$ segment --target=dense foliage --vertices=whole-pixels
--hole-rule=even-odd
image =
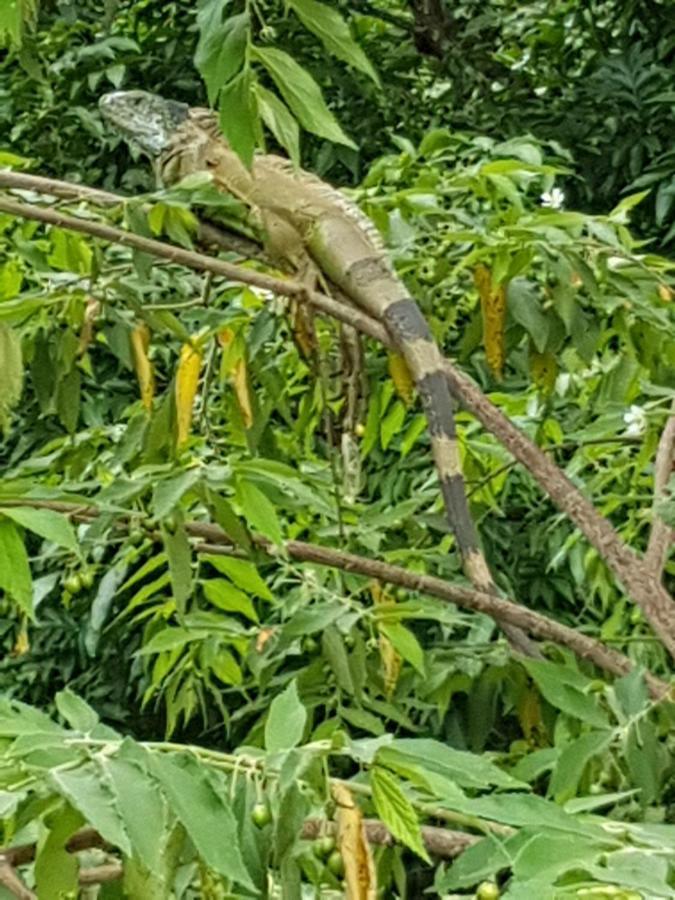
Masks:
[[[350,356],[349,336],[329,319],[317,319],[318,351],[310,353],[281,296],[0,207],[0,457],[4,476],[0,488],[0,818],[4,847],[36,846],[8,859],[42,899],[77,895],[78,868],[115,866],[114,879],[93,876],[100,897],[338,897],[344,882],[354,897],[430,896],[651,898],[675,896],[673,709],[653,688],[672,674],[667,649],[607,562],[498,439],[467,412],[458,412],[464,475],[486,555],[503,595],[624,653],[635,668],[615,680],[562,644],[548,643],[542,660],[516,658],[489,617],[405,581],[366,578],[351,566],[322,565],[302,547],[320,545],[466,585],[432,468],[426,426],[401,359],[369,340]],[[107,206],[0,183],[0,197],[194,249],[201,218],[256,238],[239,205],[198,174],[173,188],[156,188],[149,164],[104,127],[96,102],[107,89],[139,87],[220,110],[223,132],[245,159],[259,146],[280,150],[349,190],[381,232],[399,272],[425,312],[443,349],[594,504],[629,547],[644,554],[655,522],[654,462],[675,388],[673,84],[675,25],[665,2],[373,2],[156,2],[12,0],[1,13],[0,166],[117,191],[130,198]],[[361,815],[383,821],[397,842],[390,847],[367,824],[363,841]],[[65,846],[75,833],[89,835],[78,863]],[[21,896],[1,876],[0,898]],[[655,507],[672,526],[672,502]],[[258,258],[247,270],[277,271]]]

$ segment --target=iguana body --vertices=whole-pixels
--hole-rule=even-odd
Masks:
[[[286,159],[271,155],[256,155],[250,171],[221,136],[214,114],[207,110],[193,109],[140,91],[111,93],[101,100],[101,112],[116,127],[156,158],[161,179],[169,184],[202,170],[210,173],[216,186],[241,200],[248,207],[264,235],[269,256],[297,271],[303,278],[331,280],[352,303],[385,324],[412,375],[427,417],[432,448],[449,522],[455,535],[467,575],[478,590],[496,591],[467,505],[457,443],[452,400],[443,370],[441,353],[419,308],[395,272],[377,232],[367,218],[339,192],[311,174],[293,167]],[[519,629],[503,626],[512,643],[522,649],[531,649]]]

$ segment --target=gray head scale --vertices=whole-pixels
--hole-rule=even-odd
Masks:
[[[160,96],[140,90],[110,92],[100,98],[99,105],[102,116],[112,127],[127,139],[132,141],[152,157],[159,156],[169,145],[176,129],[188,117],[189,109],[188,104],[166,99]]]

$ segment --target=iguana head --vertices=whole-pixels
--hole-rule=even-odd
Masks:
[[[187,117],[189,110],[188,105],[177,101],[167,100],[158,95],[140,90],[111,92],[101,97],[99,107],[104,119],[127,139],[139,145],[143,151],[154,157],[159,155],[167,148],[176,129]]]

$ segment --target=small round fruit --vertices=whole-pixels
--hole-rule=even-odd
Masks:
[[[366,430],[365,425],[362,423],[357,423],[354,430],[357,437],[364,437]]]
[[[137,528],[132,528],[129,532],[128,539],[131,544],[135,546],[140,545],[143,541],[145,537],[145,533],[142,528],[135,527]]]
[[[75,573],[68,576],[64,582],[64,587],[67,592],[71,594],[76,594],[80,592],[83,586],[82,581],[79,575]]]
[[[344,637],[344,643],[347,649],[353,649],[355,645],[355,637],[351,634],[346,634]]]
[[[88,589],[92,587],[94,583],[94,573],[90,570],[84,570],[79,575],[83,588]]]
[[[336,849],[329,855],[327,862],[327,867],[333,875],[339,878],[344,875],[344,862],[340,851]]]
[[[263,828],[271,822],[272,817],[268,806],[264,803],[256,803],[251,810],[251,819],[254,825],[259,828]]]
[[[477,900],[497,900],[500,896],[500,890],[497,884],[493,882],[487,882],[487,881],[480,884],[477,890],[476,895]]]
[[[335,849],[336,845],[335,839],[329,835],[325,835],[318,838],[313,842],[313,852],[316,857],[320,859],[327,859]]]
[[[316,653],[319,649],[319,645],[315,638],[308,636],[303,639],[302,645],[304,652],[311,655]]]
[[[163,523],[164,529],[170,534],[175,533],[178,526],[177,520],[175,516],[170,514],[164,518]]]

